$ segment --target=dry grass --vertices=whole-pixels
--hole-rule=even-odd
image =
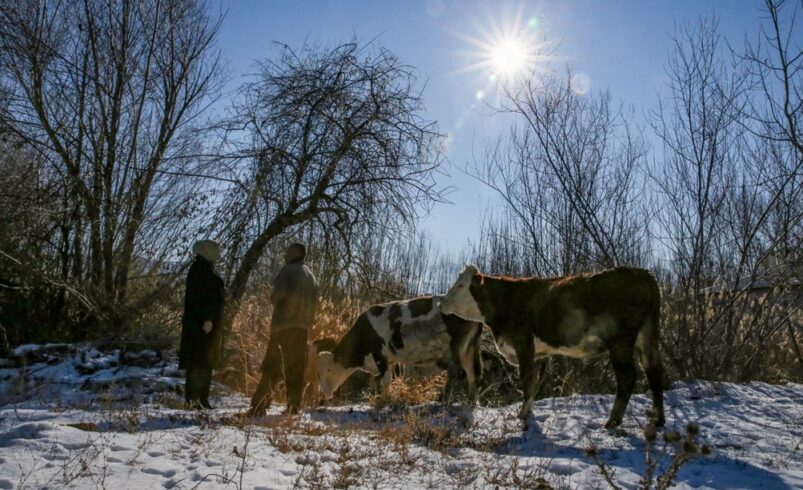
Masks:
[[[466,427],[458,420],[444,414],[433,414],[429,407],[414,407],[407,410],[381,409],[383,417],[373,417],[361,422],[332,421],[327,423],[318,422],[300,417],[268,417],[254,431],[254,437],[263,440],[272,447],[286,454],[294,454],[296,463],[304,467],[294,486],[301,488],[350,488],[358,485],[365,488],[396,488],[409,481],[411,472],[416,473],[419,485],[428,488],[462,488],[477,484],[499,488],[519,488],[546,489],[566,486],[553,484],[563,477],[548,473],[549,461],[527,462],[523,458],[502,456],[492,452],[500,441],[484,439],[479,440],[471,427]],[[459,455],[463,449],[477,451],[470,464],[465,464]]]
[[[218,379],[227,385],[244,393],[252,393],[259,381],[259,371],[270,336],[270,320],[272,313],[269,288],[263,288],[253,293],[242,301],[235,317],[232,322],[231,330],[226,339],[226,368],[218,374]],[[309,342],[325,337],[341,338],[359,313],[358,306],[345,303],[336,304],[324,298],[319,307],[319,312],[308,338]],[[313,392],[317,386],[315,378],[315,358],[311,355],[307,364],[307,378],[310,382],[305,400],[308,405],[313,404],[316,398]]]
[[[271,307],[269,300],[270,293],[266,290],[252,295],[243,301],[233,322],[231,334],[226,338],[227,352],[226,368],[217,375],[217,379],[238,391],[249,394],[255,389],[260,377],[259,370],[269,338]],[[446,381],[445,371],[432,376],[418,375],[393,379],[386,397],[369,396],[368,401],[379,406],[404,407],[438,400]],[[366,305],[345,301],[338,303],[325,299],[320,304],[318,316],[309,336],[309,343],[325,337],[341,338]],[[308,408],[316,407],[319,400],[317,376],[317,354],[312,348],[308,348],[307,367],[305,377],[307,381],[302,404]],[[284,404],[284,390],[280,387],[275,391],[274,402]]]
[[[370,400],[376,408],[388,408],[399,409],[415,405],[423,404],[439,400],[446,382],[446,372],[441,372],[432,376],[418,375],[397,377],[391,383],[388,388],[386,396],[377,395]]]

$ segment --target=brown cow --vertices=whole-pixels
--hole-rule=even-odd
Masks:
[[[652,393],[656,425],[664,425],[662,367],[658,350],[660,297],[656,281],[650,273],[641,269],[623,267],[592,274],[551,278],[521,278],[495,277],[482,274],[473,266],[467,266],[441,302],[440,307],[443,313],[457,315],[467,320],[483,322],[491,328],[499,351],[514,365],[518,365],[524,395],[519,417],[524,419],[530,412],[535,394],[536,380],[534,365],[537,358],[558,354],[580,358],[594,357],[608,351],[616,377],[616,399],[606,427],[615,427],[621,423],[636,380],[634,352],[638,353]]]

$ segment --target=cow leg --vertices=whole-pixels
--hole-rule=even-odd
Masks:
[[[394,369],[394,365],[389,365],[385,359],[382,359],[378,364],[380,375],[380,388],[381,396],[386,398],[389,386],[392,382]]]
[[[449,406],[453,397],[455,386],[459,377],[459,373],[462,363],[462,355],[464,338],[462,329],[458,328],[463,319],[455,320],[450,317],[443,317],[450,337],[449,354],[448,359],[442,360],[439,367],[447,370],[447,379],[442,398],[442,402],[444,406]],[[468,379],[468,372],[466,372],[467,377]]]
[[[663,426],[665,422],[664,408],[663,403],[663,369],[658,349],[657,332],[654,325],[659,321],[657,312],[655,312],[652,318],[646,321],[637,339],[637,345],[639,354],[640,362],[644,371],[652,394],[654,422],[656,426]]]
[[[478,401],[478,388],[482,375],[482,363],[480,353],[480,339],[482,331],[482,327],[477,327],[466,347],[460,356],[461,365],[467,377],[469,393],[468,394],[469,402],[472,406],[476,406]]]
[[[619,426],[622,422],[627,407],[636,381],[636,371],[633,356],[633,347],[631,345],[626,347],[622,346],[610,350],[611,360],[616,380],[616,395],[613,407],[608,420],[605,425],[606,428],[611,428]]]
[[[478,329],[473,323],[463,319],[449,315],[442,315],[450,339],[448,360],[443,360],[442,369],[448,369],[447,383],[444,392],[443,401],[445,405],[449,404],[452,398],[457,381],[461,375],[460,369],[465,373],[469,388],[469,398],[471,398],[471,388],[475,378],[472,371],[473,365],[467,366],[466,361],[466,356],[473,338],[474,332]]]
[[[536,385],[537,381],[535,366],[534,349],[534,340],[532,336],[527,336],[526,338],[520,339],[514,344],[519,364],[519,370],[520,378],[523,394],[522,406],[518,415],[520,419],[525,420],[530,413],[535,396]]]
[[[654,420],[656,426],[661,428],[665,423],[665,419],[663,401],[663,389],[662,382],[663,374],[662,367],[660,364],[657,366],[653,366],[646,368],[646,374],[652,395],[653,402]]]
[[[468,385],[468,400],[470,405],[475,406],[477,405],[478,397],[478,374],[481,373],[481,367],[479,371],[475,362],[475,355],[472,348],[472,352],[467,353],[461,361],[464,370],[466,374]]]
[[[473,357],[473,364],[475,377],[475,381],[473,389],[473,393],[471,396],[472,404],[477,405],[479,402],[480,387],[482,384],[484,379],[483,372],[483,366],[481,354],[481,349],[478,336],[478,340]]]
[[[461,367],[451,359],[448,362],[444,361],[438,363],[438,367],[447,371],[447,379],[442,394],[442,404],[445,406],[449,406],[454,395],[455,386],[457,385],[461,376]]]

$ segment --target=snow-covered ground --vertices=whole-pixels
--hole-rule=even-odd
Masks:
[[[22,346],[16,354],[29,356],[26,367],[0,359],[0,488],[110,488],[114,489],[201,488],[348,488],[609,488],[609,480],[622,488],[638,488],[646,469],[646,445],[642,425],[649,402],[645,395],[633,396],[622,430],[610,432],[601,427],[611,406],[612,396],[577,396],[536,402],[527,431],[515,418],[516,406],[444,413],[437,405],[378,410],[366,405],[327,408],[292,417],[281,416],[281,407],[273,408],[267,416],[247,423],[237,415],[247,408],[247,398],[218,390],[215,411],[188,412],[181,409],[181,377],[174,360],[152,351],[127,354],[100,351],[89,346]],[[667,428],[659,433],[652,452],[658,462],[656,477],[667,470],[686,437],[689,422],[700,428],[690,451],[712,452],[693,456],[680,470],[674,484],[679,488],[803,488],[803,385],[736,384],[699,382],[675,385],[667,394]],[[673,429],[681,433],[681,442],[664,443],[664,434],[671,438]]]

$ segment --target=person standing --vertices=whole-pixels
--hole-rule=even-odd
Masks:
[[[261,379],[252,398],[248,416],[262,416],[271,403],[274,385],[283,378],[287,393],[287,413],[292,414],[299,412],[304,385],[304,376],[307,358],[307,342],[308,332],[314,322],[318,306],[318,289],[316,279],[304,262],[306,255],[306,248],[301,243],[293,243],[285,252],[285,264],[274,279],[271,300],[273,307],[269,344],[261,368]]]
[[[193,247],[195,258],[188,271],[186,282],[185,304],[182,322],[181,341],[179,351],[179,369],[186,369],[185,398],[189,408],[212,408],[209,402],[209,394],[213,369],[218,366],[222,352],[223,328],[221,324],[224,302],[224,284],[214,267],[220,256],[220,246],[212,240],[202,240],[195,243]]]

